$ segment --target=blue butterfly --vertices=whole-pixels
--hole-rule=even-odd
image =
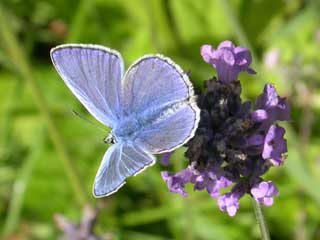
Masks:
[[[72,92],[92,115],[102,123],[112,128],[110,135],[105,138],[105,142],[111,144],[104,156],[94,181],[93,192],[94,197],[102,197],[112,194],[125,184],[126,178],[136,175],[155,163],[155,157],[151,154],[158,154],[172,151],[181,146],[194,136],[200,117],[200,110],[196,105],[193,87],[188,77],[177,64],[170,59],[161,55],[146,55],[134,62],[124,74],[124,61],[117,51],[102,46],[89,44],[64,44],[51,49],[51,59],[60,76]]]

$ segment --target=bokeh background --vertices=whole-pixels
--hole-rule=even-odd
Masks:
[[[272,239],[292,239],[297,240],[320,239],[320,128],[318,123],[320,119],[320,1],[286,0],[133,0],[129,1],[113,0],[38,0],[1,0],[0,5],[0,227],[1,239],[57,239],[64,234],[61,228],[70,228],[71,223],[84,222],[81,227],[85,229],[90,218],[86,206],[99,210],[94,231],[105,239],[217,239],[222,240],[259,239],[259,231],[249,196],[242,199],[240,209],[236,217],[231,218],[217,208],[216,202],[203,192],[195,192],[188,187],[189,198],[169,193],[160,176],[162,170],[178,171],[187,165],[182,148],[175,152],[169,167],[163,167],[159,163],[138,176],[130,179],[119,192],[109,197],[97,200],[92,197],[91,191],[93,180],[101,159],[107,147],[102,141],[107,133],[74,115],[72,109],[95,122],[66,87],[52,66],[49,55],[50,48],[62,43],[90,43],[101,44],[118,50],[122,53],[127,66],[137,58],[147,53],[161,53],[172,58],[187,71],[191,70],[191,79],[197,87],[201,88],[204,81],[215,73],[212,67],[202,61],[199,51],[201,44],[209,43],[215,46],[221,41],[228,39],[251,49],[254,57],[253,67],[259,73],[253,77],[243,73],[239,76],[243,86],[243,98],[253,100],[260,94],[265,83],[270,82],[275,84],[281,96],[288,96],[292,109],[292,122],[286,126],[289,154],[284,166],[272,169],[266,178],[274,180],[280,191],[280,196],[276,197],[274,206],[264,209]]]

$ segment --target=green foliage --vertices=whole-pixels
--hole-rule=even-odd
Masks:
[[[108,233],[115,239],[259,239],[259,234],[249,196],[242,200],[239,212],[233,219],[220,212],[215,203],[207,194],[189,189],[188,199],[169,193],[160,176],[160,171],[166,169],[158,164],[129,181],[118,193],[96,201],[91,195],[92,182],[106,147],[102,142],[108,131],[102,131],[73,115],[72,109],[95,122],[64,85],[53,68],[49,56],[50,48],[65,42],[92,43],[101,44],[119,50],[123,55],[127,66],[142,54],[159,52],[171,57],[186,70],[191,70],[191,79],[199,88],[213,73],[213,69],[202,61],[199,52],[200,45],[207,43],[214,45],[227,38],[241,45],[252,48],[254,55],[254,67],[259,73],[254,77],[244,74],[240,76],[244,89],[243,98],[253,99],[260,93],[265,82],[273,82],[291,102],[293,120],[287,127],[289,154],[284,167],[273,170],[267,177],[276,181],[280,191],[273,207],[264,209],[270,229],[272,239],[320,239],[320,216],[318,212],[320,204],[320,167],[319,160],[320,128],[317,123],[320,119],[320,69],[320,23],[319,18],[320,6],[317,1],[239,0],[232,1],[154,0],[106,0],[58,1],[7,0],[0,2],[0,232],[9,239],[56,239],[61,234],[53,221],[54,214],[62,213],[74,222],[80,222],[84,202],[101,208],[96,228],[97,234]],[[174,153],[170,170],[177,170],[187,165],[183,155],[184,149],[180,149]],[[270,53],[275,57],[271,62]]]

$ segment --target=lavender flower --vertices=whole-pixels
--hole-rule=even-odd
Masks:
[[[235,47],[231,41],[225,41],[220,43],[216,51],[212,46],[208,45],[203,45],[201,49],[201,54],[205,62],[211,64],[217,71],[218,76],[218,80],[222,83],[227,84],[238,79],[239,72],[246,71],[250,74],[255,74],[255,71],[249,67],[252,61],[252,57],[250,52],[247,48],[239,47]]]
[[[223,176],[219,176],[217,175],[215,167],[212,166],[208,168],[208,169],[201,172],[197,172],[197,170],[193,168],[193,174],[190,182],[194,184],[194,190],[201,190],[206,189],[209,194],[212,198],[217,198],[220,194],[220,190],[221,188],[225,188],[232,184],[232,181]]]
[[[269,129],[265,138],[262,156],[265,159],[269,159],[273,165],[278,166],[282,164],[283,164],[283,154],[287,152],[287,143],[285,139],[283,138],[285,133],[285,129],[284,128],[273,125],[269,128]]]
[[[112,239],[112,236],[110,234],[106,234],[103,236],[99,236],[94,233],[94,228],[98,215],[99,211],[91,206],[90,205],[86,205],[83,210],[83,214],[81,220],[79,224],[76,224],[71,221],[61,214],[55,214],[54,217],[55,222],[57,226],[63,233],[63,235],[58,239],[63,240],[77,240],[82,239],[93,240]]]
[[[228,215],[232,217],[236,215],[236,213],[239,208],[240,204],[239,205],[240,196],[236,194],[232,193],[228,193],[223,195],[218,198],[218,205],[221,211],[225,211],[229,214]]]
[[[277,125],[277,121],[290,121],[290,109],[287,100],[278,96],[274,86],[270,84],[265,85],[263,93],[256,100],[256,110],[252,110],[252,103],[248,101],[244,103],[241,99],[241,85],[237,78],[240,71],[254,72],[249,67],[251,60],[251,55],[248,49],[236,47],[228,40],[219,45],[217,50],[206,44],[201,49],[201,54],[206,62],[211,64],[216,68],[218,76],[206,81],[206,91],[198,95],[198,105],[201,109],[201,116],[198,128],[193,138],[186,144],[187,148],[185,155],[189,161],[189,167],[175,174],[163,172],[162,177],[166,182],[170,191],[186,197],[185,184],[194,184],[194,191],[206,190],[211,197],[217,200],[220,210],[227,212],[229,216],[235,216],[240,206],[240,200],[246,193],[255,199],[258,203],[268,206],[273,205],[273,197],[279,194],[273,182],[263,180],[262,176],[273,166],[279,166],[283,164],[284,156],[287,151],[287,143],[284,137],[285,129]],[[231,191],[221,195],[221,190],[231,186]]]
[[[172,155],[173,152],[166,152],[168,153],[163,153],[161,157],[160,162],[163,166],[168,166],[170,163],[170,159]]]
[[[289,105],[285,98],[283,98],[279,97],[274,86],[271,84],[266,84],[264,88],[263,94],[260,95],[257,99],[256,103],[256,107],[258,108],[253,115],[253,119],[254,118],[258,121],[264,121],[268,123],[263,125],[267,126],[278,120],[279,121],[289,121],[290,119],[290,112]]]
[[[276,187],[273,182],[270,181],[266,182],[264,181],[257,184],[251,189],[251,193],[257,202],[263,204],[267,206],[269,206],[273,205],[273,196],[277,196],[279,193]]]
[[[173,175],[165,171],[161,173],[161,175],[163,179],[167,184],[170,191],[174,193],[177,193],[183,196],[184,197],[188,196],[187,195],[184,188],[186,183],[191,181],[192,173],[190,167],[182,171],[175,175]]]

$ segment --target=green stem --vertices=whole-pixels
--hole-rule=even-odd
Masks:
[[[37,129],[37,133],[39,137],[37,139],[31,146],[32,149],[35,149],[25,160],[21,169],[17,174],[17,176],[14,182],[12,190],[11,197],[8,208],[4,226],[3,231],[3,237],[7,237],[14,232],[17,226],[19,221],[24,199],[25,197],[26,190],[30,181],[34,169],[37,161],[39,160],[44,146],[44,135],[42,130],[42,126],[39,126],[39,129]]]
[[[2,40],[7,56],[21,77],[26,81],[30,88],[34,97],[35,102],[41,114],[47,125],[50,137],[63,164],[71,185],[74,191],[75,196],[77,200],[80,205],[84,205],[88,200],[87,196],[80,179],[67,152],[61,136],[57,128],[51,115],[50,111],[43,94],[39,86],[33,76],[31,67],[29,65],[26,57],[23,50],[18,42],[18,41],[11,28],[8,20],[5,16],[5,12],[0,4],[0,36]]]
[[[252,200],[252,201],[254,208],[255,215],[259,226],[261,237],[262,240],[270,240],[270,237],[268,227],[265,219],[263,213],[262,209],[260,204],[258,203],[253,199]]]

